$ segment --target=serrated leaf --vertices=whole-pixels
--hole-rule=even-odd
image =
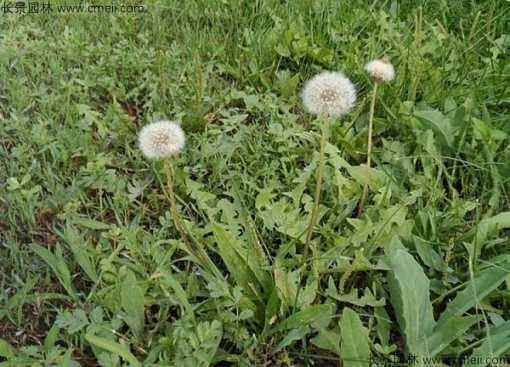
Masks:
[[[340,320],[342,342],[341,347],[341,357],[344,367],[366,367],[370,366],[370,352],[368,334],[368,330],[363,325],[357,313],[351,309],[346,307],[343,311],[341,321]]]
[[[300,309],[307,307],[313,303],[317,296],[318,289],[319,285],[319,281],[317,277],[311,275],[307,280],[306,284],[299,293],[296,306]]]
[[[283,70],[276,73],[277,79],[274,84],[284,98],[288,98],[292,96],[295,92],[297,90],[300,79],[300,75],[301,74],[297,73],[293,75],[287,70]],[[276,51],[281,54],[278,50]]]
[[[88,342],[94,345],[99,348],[103,349],[121,357],[126,361],[130,363],[135,367],[141,367],[142,365],[130,351],[127,347],[120,344],[111,340],[89,334],[84,336]]]
[[[247,263],[263,289],[264,296],[268,296],[272,288],[273,282],[270,275],[270,272],[266,270],[269,264],[269,260],[265,252],[254,223],[250,213],[246,206],[244,195],[241,189],[238,181],[234,180],[232,191],[234,198],[234,205],[239,213],[239,217],[242,225],[247,234],[246,239],[248,252],[247,250],[246,253]]]
[[[281,56],[286,57],[290,57],[291,55],[290,50],[289,52],[288,48],[281,44],[279,44],[275,46],[274,50]]]
[[[432,109],[430,110],[415,111],[414,114],[417,117],[422,121],[426,128],[432,129],[437,136],[441,139],[443,143],[449,147],[453,146],[455,134],[455,130],[451,122],[451,119],[446,116],[437,110]]]
[[[81,367],[81,364],[76,361],[72,359],[73,351],[74,353],[74,348],[68,348],[66,352],[62,358],[61,366],[64,367]]]
[[[268,187],[260,190],[256,197],[255,203],[255,207],[258,211],[265,207],[268,207],[271,203],[272,198],[276,195],[272,194],[273,189],[272,187]]]
[[[311,343],[318,347],[322,349],[328,350],[340,356],[341,350],[340,346],[341,336],[339,330],[334,330],[320,329],[318,335],[312,339],[311,338]]]
[[[321,324],[326,323],[330,321],[333,309],[331,305],[321,304],[323,305],[315,305],[311,306],[292,315],[278,324],[274,331],[280,331],[310,326],[310,325],[318,323]]]
[[[87,243],[72,226],[67,226],[63,233],[58,233],[67,243],[69,246],[77,263],[78,263],[85,273],[93,282],[98,283],[98,276],[93,258],[89,252],[87,247]]]
[[[188,300],[187,294],[180,284],[173,275],[169,273],[163,272],[162,281],[171,287],[180,303],[181,307],[185,310],[186,314],[194,319],[194,312],[192,307]]]
[[[363,186],[366,182],[372,190],[377,190],[383,185],[385,178],[384,174],[378,170],[372,167],[370,168],[365,165],[361,165],[357,166],[349,166],[347,169],[348,173],[352,176],[352,178]]]
[[[368,287],[364,289],[364,294],[359,298],[358,293],[359,289],[355,288],[351,289],[350,293],[346,294],[338,294],[337,290],[331,287],[331,281],[326,292],[327,295],[341,302],[345,302],[353,304],[362,307],[368,306],[375,307],[379,307],[384,306],[386,302],[384,298],[377,300]]]
[[[275,350],[277,352],[290,345],[294,342],[301,339],[311,332],[311,331],[310,327],[298,327],[300,328],[292,329],[290,330],[278,345]]]
[[[481,221],[474,228],[468,232],[464,238],[464,240],[468,241],[472,240],[477,244],[479,248],[483,247],[488,236],[496,232],[496,231],[510,228],[510,212],[503,212],[489,218],[486,218]]]
[[[265,327],[268,327],[273,324],[276,320],[281,303],[278,294],[276,287],[274,287],[270,295],[265,308]]]
[[[87,218],[73,218],[72,223],[89,229],[96,230],[109,230],[111,227],[111,225],[95,220]]]
[[[9,343],[2,339],[0,339],[0,357],[9,358],[13,357],[14,355],[14,349]]]
[[[55,322],[48,332],[44,340],[44,347],[48,350],[52,348],[58,340],[60,331],[60,328]]]
[[[126,314],[124,319],[135,335],[140,336],[144,327],[144,321],[145,317],[144,312],[144,292],[138,283],[138,282],[134,273],[128,269],[124,269],[125,273],[125,276],[121,286],[121,305]]]
[[[429,348],[425,342],[433,330],[435,323],[432,310],[432,305],[430,301],[429,280],[425,275],[421,267],[416,261],[405,249],[399,240],[395,238],[392,243],[393,248],[389,250],[387,260],[391,270],[389,277],[391,300],[396,312],[399,325],[405,336],[407,347],[409,352],[417,356],[427,355]]]
[[[274,277],[274,281],[277,291],[279,298],[284,306],[292,307],[296,299],[297,290],[297,286],[299,281],[299,277],[298,272],[287,272],[280,263],[281,262],[277,260],[273,266]]]
[[[70,334],[74,334],[85,328],[86,326],[90,324],[87,315],[83,309],[77,309],[73,311],[65,311],[60,313],[57,317],[55,324],[58,327],[66,330],[66,333]]]
[[[243,246],[239,239],[233,236],[231,232],[227,231],[224,227],[217,223],[212,223],[211,227],[213,231],[219,254],[225,263],[231,275],[236,279],[237,283],[247,291],[253,295],[255,299],[262,299],[257,286],[261,285],[255,272],[261,272],[260,276],[263,277],[263,271],[259,265],[255,262],[248,249]]]
[[[444,264],[443,260],[439,254],[435,251],[431,245],[421,238],[415,235],[412,236],[418,254],[425,265],[439,271],[444,271]]]
[[[390,336],[391,326],[392,322],[384,307],[376,307],[374,310],[374,315],[377,321],[376,328],[377,334],[380,341],[383,347],[387,347],[390,341]]]

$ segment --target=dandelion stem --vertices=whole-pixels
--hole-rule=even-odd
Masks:
[[[177,209],[174,190],[174,172],[172,164],[169,160],[165,160],[163,164],[167,180],[167,184],[166,188],[167,192],[167,197],[169,201],[170,205],[170,209],[175,228],[179,233],[181,237],[184,242],[189,243],[189,240],[184,229],[179,215]]]
[[[167,179],[167,184],[165,194],[170,204],[170,210],[173,222],[176,229],[181,237],[182,240],[185,244],[188,252],[201,262],[202,266],[211,271],[217,275],[218,273],[217,269],[201,245],[193,236],[194,235],[188,236],[177,209],[174,190],[174,172],[172,164],[169,160],[164,160],[163,166]]]
[[[329,118],[325,118],[322,127],[322,131],[320,144],[320,148],[319,165],[316,176],[316,185],[314,203],[308,228],[306,237],[303,257],[303,261],[306,261],[309,251],[310,243],[312,238],[313,230],[316,224],[320,202],[322,184],[324,171],[325,161],[325,146],[327,142],[327,137],[329,133]]]
[[[410,100],[414,102],[416,99],[417,90],[421,75],[421,69],[422,69],[420,61],[421,55],[422,28],[422,20],[423,16],[421,7],[418,7],[415,17],[415,40],[414,47],[416,56],[414,60],[415,64],[415,71],[413,80],[411,86],[411,91]]]
[[[364,185],[363,192],[359,205],[358,210],[358,217],[360,217],[363,211],[365,202],[367,197],[369,188],[369,184],[368,184],[371,165],[372,144],[373,122],[378,83],[375,81],[373,91],[370,108],[369,119],[368,138],[367,157],[367,161],[366,165],[368,170],[367,171],[367,177],[366,181]]]

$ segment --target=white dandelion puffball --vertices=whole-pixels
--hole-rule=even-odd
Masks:
[[[319,115],[324,114],[331,117],[337,117],[348,113],[354,105],[356,100],[356,91],[352,82],[341,72],[323,72],[310,79],[305,85],[301,95],[305,108],[311,113]]]
[[[366,64],[365,69],[369,74],[377,83],[388,82],[394,79],[395,75],[395,71],[393,66],[390,62],[388,58],[384,57],[384,58],[376,60],[371,61]]]
[[[176,155],[182,150],[185,144],[185,136],[183,131],[179,124],[171,121],[164,120],[162,121],[152,123],[143,127],[139,134],[138,140],[139,142],[139,146],[145,156],[150,159],[161,159]]]

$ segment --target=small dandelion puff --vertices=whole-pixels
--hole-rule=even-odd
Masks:
[[[185,144],[185,136],[183,131],[179,124],[171,121],[163,120],[164,121],[155,122],[143,127],[139,134],[138,140],[140,149],[145,156],[150,159],[161,159],[176,155],[182,150]]]
[[[387,57],[383,57],[382,59],[373,60],[366,64],[365,69],[373,79],[375,82],[379,83],[388,82],[394,79],[395,75],[395,71],[393,66]]]
[[[315,76],[306,83],[301,94],[305,108],[311,113],[319,115],[324,114],[331,117],[338,117],[347,113],[351,110],[355,103],[356,99],[356,91],[352,82],[341,72],[324,72]]]

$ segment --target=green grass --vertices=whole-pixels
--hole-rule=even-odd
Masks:
[[[148,1],[146,14],[56,14],[3,15],[0,21],[0,366],[333,366],[368,367],[367,358],[403,361],[407,356],[502,356],[510,354],[510,26],[509,1],[275,1],[160,1]],[[326,155],[321,204],[311,254],[303,260],[304,237],[313,203],[321,127],[303,109],[299,96],[302,83],[321,70],[343,70],[357,86],[359,100],[353,112],[334,123]],[[145,160],[135,143],[141,127],[162,116],[181,121],[189,143],[174,164],[179,210],[189,233],[203,246],[210,262],[190,254],[176,231],[163,190],[165,178],[162,164]],[[371,83],[363,69],[365,63],[387,53],[398,71],[395,81],[379,89],[374,122],[373,174],[363,216],[356,219],[356,209],[365,181],[366,144]]]

